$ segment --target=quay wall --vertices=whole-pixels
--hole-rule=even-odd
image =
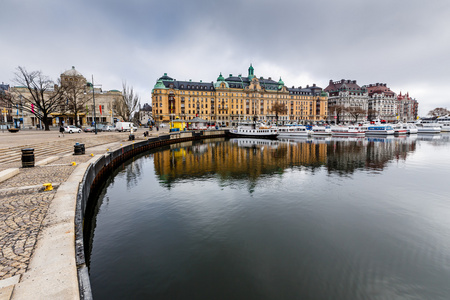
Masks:
[[[83,236],[83,224],[89,197],[96,187],[100,185],[106,175],[124,161],[142,152],[152,149],[176,143],[204,139],[223,137],[227,135],[227,130],[219,130],[217,131],[198,131],[174,133],[157,137],[127,145],[114,151],[108,152],[100,157],[88,166],[80,183],[78,189],[76,204],[75,221],[75,255],[78,277],[80,299],[92,299],[92,294],[88,270],[86,263]]]

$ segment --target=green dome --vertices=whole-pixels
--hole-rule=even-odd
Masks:
[[[278,82],[279,85],[284,85],[284,83],[281,78],[281,76]]]
[[[164,84],[162,79],[160,78],[157,82],[154,87],[154,89],[162,89],[160,88],[164,89],[166,88]]]
[[[221,73],[220,72],[219,78],[218,76],[217,81],[224,81],[225,80]]]

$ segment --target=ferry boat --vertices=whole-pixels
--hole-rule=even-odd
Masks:
[[[393,124],[392,126],[394,130],[394,134],[397,135],[406,135],[408,132],[409,131],[405,128],[403,128],[403,123],[395,123],[397,124]]]
[[[388,124],[376,124],[368,126],[367,131],[364,133],[367,135],[392,135],[394,134],[394,130],[392,126]]]
[[[315,136],[320,135],[330,136],[332,133],[331,127],[329,126],[313,126],[311,132],[311,134]]]
[[[407,134],[417,134],[418,132],[417,126],[415,124],[411,123],[402,123],[402,128],[407,130]]]
[[[421,122],[421,120],[419,120],[415,125],[417,126],[418,132],[419,134],[423,133],[430,134],[434,134],[439,133],[441,132],[441,128],[440,124],[436,123]]]
[[[349,126],[335,126],[331,128],[332,134],[332,136],[346,136],[359,137],[363,137],[365,134],[365,132],[359,129],[359,126],[355,126],[351,125]]]
[[[278,130],[276,127],[257,125],[259,124],[241,124],[236,128],[229,130],[229,134],[234,137],[260,138],[271,139],[276,139],[278,135]]]
[[[448,116],[443,116],[439,117],[436,119],[437,123],[441,125],[441,131],[444,132],[450,132],[450,116],[446,115]]]
[[[277,127],[278,131],[278,136],[281,138],[285,138],[290,137],[288,138],[302,137],[306,137],[310,134],[310,130],[307,130],[306,126],[298,125],[294,125],[296,126],[281,126]]]

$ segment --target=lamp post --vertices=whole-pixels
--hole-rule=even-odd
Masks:
[[[89,83],[88,81],[87,85],[88,87],[92,87],[93,99],[93,103],[94,109],[93,107],[94,121],[93,119],[94,125],[94,130],[95,134],[97,134],[97,130],[96,115],[95,97],[95,93],[94,89],[95,85],[94,84],[94,79],[92,74],[92,83]]]

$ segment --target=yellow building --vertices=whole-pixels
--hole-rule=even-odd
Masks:
[[[314,84],[305,88],[299,87],[288,88],[281,79],[277,82],[270,77],[266,79],[262,77],[258,78],[254,75],[254,68],[250,65],[247,77],[230,75],[227,79],[220,74],[216,82],[207,82],[177,81],[166,74],[158,79],[152,91],[153,117],[158,122],[168,122],[178,117],[183,120],[190,120],[196,117],[228,126],[243,121],[256,119],[262,122],[275,122],[277,116],[272,107],[277,103],[285,106],[285,111],[278,114],[278,121],[284,123],[304,123],[325,121],[328,115],[327,106],[327,95],[322,89]]]

